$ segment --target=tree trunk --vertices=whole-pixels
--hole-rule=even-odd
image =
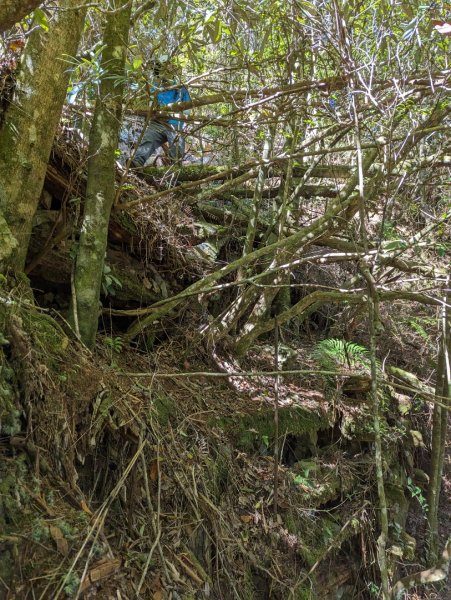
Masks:
[[[125,57],[127,49],[131,7],[127,5],[129,0],[117,0],[113,8],[121,10],[109,14],[104,35],[104,46],[101,70],[103,74],[90,135],[88,169],[85,207],[74,276],[75,295],[73,294],[70,313],[72,322],[77,333],[88,347],[93,347],[98,325],[99,301],[110,215],[115,193],[115,158],[121,121]]]
[[[2,0],[0,7],[0,33],[5,31],[13,26],[17,22],[31,12],[42,3],[42,0]]]
[[[18,242],[12,234],[8,225],[2,213],[0,211],[0,265],[11,256],[12,252],[17,248]]]
[[[427,500],[428,504],[428,555],[429,563],[432,564],[437,561],[439,540],[438,529],[438,516],[443,467],[448,417],[448,410],[440,405],[445,401],[441,400],[434,405],[433,420],[430,477]],[[441,322],[442,328],[437,364],[436,396],[448,399],[448,405],[451,397],[451,377],[450,368],[451,346],[451,329],[449,309],[450,294],[446,293],[444,299]],[[447,288],[451,279],[447,279]]]
[[[67,56],[72,56],[76,53],[84,21],[86,9],[74,7],[80,6],[80,0],[61,0],[60,7],[50,22],[48,32],[36,27],[30,36],[21,59],[14,98],[7,111],[0,133],[0,207],[12,236],[19,242],[16,250],[3,260],[0,265],[18,271],[23,271],[32,227],[32,223],[42,189],[51,148],[65,98],[69,78]]]

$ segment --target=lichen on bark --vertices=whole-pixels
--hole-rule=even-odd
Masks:
[[[17,76],[15,93],[6,113],[0,132],[0,207],[11,234],[19,242],[14,252],[4,259],[10,267],[19,272],[24,268],[33,219],[42,189],[55,131],[58,125],[69,79],[69,71],[66,57],[76,54],[86,12],[78,0],[62,0],[58,10],[50,21],[48,32],[36,26],[29,37],[21,59]]]
[[[120,10],[108,15],[104,36],[104,49],[102,57],[102,70],[105,74],[101,82],[90,135],[87,185],[83,219],[74,275],[74,292],[72,298],[70,311],[72,324],[82,340],[89,347],[93,346],[97,330],[99,309],[99,302],[110,215],[115,193],[115,173],[114,164],[122,112],[122,96],[124,87],[123,74],[130,22],[130,12],[131,8],[125,0],[118,0],[114,6]]]

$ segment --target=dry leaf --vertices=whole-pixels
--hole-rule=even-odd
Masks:
[[[93,564],[93,565],[82,582],[79,589],[80,593],[84,592],[92,585],[112,574],[120,568],[121,564],[121,559],[114,559],[104,558]]]
[[[156,460],[154,460],[151,464],[149,468],[149,476],[151,480],[152,481],[156,481],[158,478],[158,461]]]
[[[243,523],[249,523],[254,520],[252,519],[254,518],[253,515],[242,515],[241,514],[240,519]]]
[[[82,499],[80,502],[80,505],[83,511],[89,515],[92,516],[93,514],[92,512],[85,501],[85,500]]]
[[[62,555],[67,556],[68,552],[68,543],[64,536],[62,532],[57,526],[53,525],[49,525],[49,532],[57,547],[57,549]]]
[[[25,40],[21,39],[15,39],[17,40],[12,40],[8,45],[8,49],[14,52],[18,52],[18,51],[23,49],[25,45]]]
[[[152,599],[155,600],[162,600],[163,598],[163,594],[162,590],[158,590],[153,594]]]

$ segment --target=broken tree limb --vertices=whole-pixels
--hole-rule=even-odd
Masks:
[[[187,102],[173,103],[160,108],[159,112],[167,117],[173,113],[179,113],[190,109],[222,103],[231,103],[235,105],[243,101],[256,100],[260,101],[264,100],[273,101],[285,96],[293,94],[299,95],[314,90],[328,95],[333,91],[345,88],[348,84],[348,79],[342,76],[315,80],[303,81],[283,86],[262,88],[251,90],[230,90],[198,97]],[[408,78],[403,83],[407,85],[425,87],[429,89],[432,85],[436,88],[445,86],[451,70],[444,70]],[[393,87],[393,81],[382,79],[373,82],[374,86],[383,89]],[[136,114],[146,116],[151,109],[146,108],[130,111]],[[252,105],[247,104],[242,109],[249,109]]]
[[[149,314],[141,320],[136,320],[130,327],[126,335],[128,340],[135,338],[142,330],[167,314],[175,308],[187,297],[209,288],[222,278],[240,268],[253,263],[260,259],[269,255],[279,248],[286,248],[297,247],[300,252],[305,244],[326,232],[331,225],[333,221],[340,212],[348,207],[352,200],[352,196],[341,202],[334,202],[326,214],[315,220],[311,225],[292,235],[267,246],[257,249],[199,280],[169,300],[155,304],[148,309]]]
[[[140,174],[146,179],[150,179],[152,184],[156,181],[160,183],[162,180],[182,182],[188,182],[209,183],[210,181],[227,179],[240,176],[255,167],[265,166],[277,168],[278,166],[282,165],[290,158],[302,158],[304,153],[296,153],[292,155],[285,155],[264,161],[250,161],[242,165],[232,167],[205,165],[189,165],[180,167],[176,167],[172,165],[168,167],[145,167],[139,170]],[[320,178],[345,179],[352,173],[352,167],[347,165],[339,164],[333,165],[318,165],[312,169],[311,177]],[[308,166],[298,165],[293,167],[293,177],[302,177],[308,169]]]
[[[322,306],[327,303],[345,302],[351,304],[359,304],[367,301],[367,295],[354,292],[344,292],[337,290],[333,291],[317,291],[313,292],[291,307],[287,310],[277,315],[277,323],[282,324],[290,320],[295,317],[304,321],[311,313],[316,311]],[[247,332],[240,336],[234,346],[234,350],[238,355],[242,355],[256,338],[274,328],[276,323],[276,318],[258,322],[251,331]],[[396,300],[403,300],[417,302],[426,305],[440,306],[440,300],[419,293],[403,291],[379,292],[379,300],[382,302],[387,301],[392,302]]]
[[[160,191],[148,196],[118,205],[115,210],[129,210],[138,205],[153,202],[169,194],[182,193],[199,188],[201,185],[224,179],[232,179],[233,185],[241,183],[256,176],[260,162],[254,161],[243,166],[230,168],[197,166],[183,167],[181,171],[164,168],[147,167],[140,172],[153,178],[158,174],[162,177],[167,176],[169,172],[176,180],[181,176],[185,182],[179,185]],[[312,169],[311,177],[336,179],[348,177],[353,169],[345,165],[322,165]],[[295,166],[293,170],[293,177],[300,177],[307,171],[308,166]],[[269,164],[282,164],[291,157],[285,156],[271,160]],[[221,190],[208,190],[208,196],[214,195],[214,191],[221,192]]]
[[[411,260],[403,257],[391,256],[382,252],[379,258],[379,262],[383,265],[392,266],[401,272],[412,273],[417,273],[427,277],[436,278],[444,275],[445,269],[442,270],[431,264],[427,264]],[[365,254],[364,248],[355,242],[351,242],[343,239],[331,236],[322,238],[316,241],[315,244],[322,247],[326,247],[346,253],[351,255],[357,252],[362,258]],[[371,256],[381,251],[375,247],[370,247],[367,252]]]
[[[415,586],[422,585],[426,585],[442,581],[448,577],[449,566],[451,558],[451,538],[449,538],[445,546],[441,558],[437,565],[429,569],[421,571],[409,576],[407,576],[399,580],[392,588],[392,596],[393,600],[400,600],[400,599],[405,591]]]
[[[303,187],[298,196],[309,198],[315,197],[336,198],[339,192],[337,190],[324,186],[307,185]],[[223,200],[230,200],[232,195],[236,198],[247,198],[252,199],[254,191],[250,188],[242,188],[240,189],[236,189],[231,192],[216,193],[215,198]],[[280,186],[276,186],[274,187],[267,187],[262,190],[262,197],[266,199],[271,199],[277,197],[281,192]],[[296,182],[294,178],[294,183]]]

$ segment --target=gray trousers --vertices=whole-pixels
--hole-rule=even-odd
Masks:
[[[166,142],[169,144],[169,156],[174,162],[183,158],[185,150],[185,141],[182,133],[182,129],[177,129],[169,124],[160,123],[153,120],[147,128],[134,157],[133,162],[136,166],[143,166],[149,157],[160,147]]]

